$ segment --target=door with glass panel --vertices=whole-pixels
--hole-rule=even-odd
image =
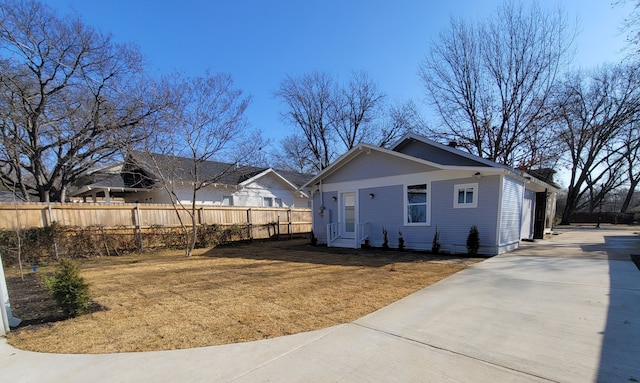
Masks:
[[[342,215],[341,219],[342,223],[341,231],[341,236],[344,238],[355,238],[356,216],[356,203],[355,193],[352,192],[348,193],[341,193],[341,203],[342,207],[341,211]]]

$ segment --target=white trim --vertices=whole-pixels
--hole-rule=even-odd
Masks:
[[[424,183],[419,181],[415,181],[411,183],[405,183],[403,186],[403,194],[404,192],[403,201],[403,211],[404,226],[409,227],[420,227],[431,226],[431,181],[425,180]],[[425,222],[418,222],[412,223],[408,222],[408,187],[410,186],[423,185],[423,183],[426,187],[426,213]]]
[[[343,191],[339,192],[339,203],[338,214],[340,225],[339,232],[341,237],[355,240],[357,231],[357,227],[359,222],[358,211],[358,192],[355,190],[351,191]],[[346,235],[346,231],[345,202],[345,196],[348,195],[353,196],[354,210],[354,225],[353,238],[350,234]]]
[[[359,155],[368,155],[373,151],[403,159],[439,170],[443,170],[464,171],[468,172],[470,177],[478,171],[483,175],[491,175],[504,174],[510,170],[502,167],[474,166],[442,165],[416,157],[402,153],[379,147],[367,144],[361,143],[344,154],[310,180],[299,189],[304,189],[316,184],[319,180],[324,178],[335,172],[350,162],[351,160]]]
[[[238,186],[243,187],[247,186],[268,174],[272,173],[278,178],[282,181],[293,190],[303,193],[305,197],[310,198],[305,192],[301,190],[303,188],[298,188],[275,170],[273,168],[269,168],[238,184]]]
[[[453,192],[453,208],[456,209],[473,208],[477,208],[478,204],[478,189],[479,191],[478,183],[468,183],[466,184],[455,184]],[[465,189],[465,197],[466,195],[466,189],[473,189],[472,193],[473,199],[471,203],[461,203],[458,201],[459,193],[460,189]]]

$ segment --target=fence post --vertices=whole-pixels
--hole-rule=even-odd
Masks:
[[[252,225],[252,220],[251,213],[252,209],[248,207],[247,212],[247,223],[249,238],[251,240],[253,240]]]
[[[287,211],[287,229],[290,241],[292,238],[292,212],[290,207]]]
[[[47,204],[47,209],[49,213],[49,223],[45,222],[45,225],[42,227],[47,227],[51,225],[54,221],[54,219],[53,210],[50,203]]]
[[[141,226],[141,218],[140,213],[139,204],[134,205],[134,212],[133,216],[134,224],[134,241],[136,242],[139,252],[143,252],[144,250],[142,237]]]

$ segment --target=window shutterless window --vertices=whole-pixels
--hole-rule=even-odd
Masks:
[[[427,184],[418,184],[416,185],[408,185],[406,188],[406,224],[428,224],[428,201]]]
[[[478,186],[477,182],[472,184],[462,184],[454,186],[454,201],[453,208],[477,208],[478,190]]]
[[[273,205],[273,199],[270,197],[264,197],[263,200],[263,206],[266,207],[272,207]]]

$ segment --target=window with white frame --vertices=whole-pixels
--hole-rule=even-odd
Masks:
[[[283,203],[281,198],[274,198],[274,206],[277,207],[283,207]]]
[[[273,198],[271,197],[264,197],[263,200],[263,207],[273,207]]]
[[[406,217],[405,224],[410,225],[424,225],[428,224],[428,201],[427,184],[418,184],[414,185],[406,185]]]
[[[224,196],[223,195],[221,204],[224,206],[233,206],[233,196]]]
[[[476,208],[478,200],[478,183],[473,183],[471,184],[460,184],[454,186],[454,201],[453,208]]]

